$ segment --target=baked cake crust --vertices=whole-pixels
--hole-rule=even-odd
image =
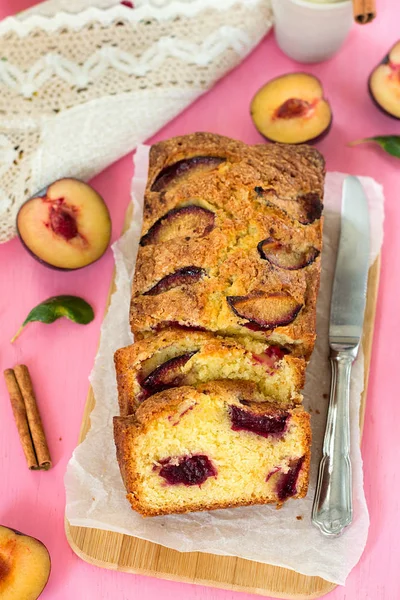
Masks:
[[[293,343],[300,354],[310,355],[315,339],[315,310],[319,282],[322,221],[320,217],[322,206],[324,164],[320,154],[307,146],[268,145],[251,147],[218,135],[199,133],[162,142],[153,146],[150,153],[149,180],[146,188],[142,245],[139,250],[132,290],[131,327],[137,338],[174,323],[186,327],[196,327],[228,335],[249,335],[262,339],[270,338],[272,343]],[[230,298],[256,298],[288,296],[300,312],[288,323],[275,327],[254,325],[232,309]],[[175,231],[173,237],[159,241],[157,236],[148,236],[155,224],[165,223],[171,213],[188,206],[200,208],[212,215],[213,223],[193,236],[184,229]],[[281,268],[262,257],[259,244],[271,238],[285,247],[296,248],[304,252],[313,249],[313,260],[303,268],[289,270]],[[177,176],[161,189],[154,191],[154,186],[163,171],[178,162],[199,155],[199,148],[203,157],[218,157],[224,161],[203,170],[189,168],[183,177]],[[195,271],[196,276],[169,282],[165,292],[159,285],[168,277],[189,268]]]

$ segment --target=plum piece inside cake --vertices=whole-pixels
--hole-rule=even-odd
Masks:
[[[195,388],[185,386],[160,392],[142,404],[134,415],[114,418],[114,426],[118,460],[132,507],[145,516],[255,504],[275,503],[280,505],[289,498],[302,498],[307,490],[310,449],[310,434],[309,415],[299,407],[292,409],[278,409],[274,403],[253,401],[251,394],[244,398],[242,386],[214,382]],[[240,428],[236,418],[240,411]]]
[[[207,332],[186,332],[184,336],[180,330],[171,330],[158,333],[117,351],[115,357],[120,409],[122,415],[132,414],[139,404],[152,395],[162,390],[181,385],[193,385],[215,380],[239,380],[252,382],[257,390],[266,396],[276,397],[277,402],[291,404],[299,403],[301,399],[299,392],[303,386],[305,365],[304,359],[291,356],[285,348],[270,345],[250,339],[244,345],[232,338],[217,337]]]

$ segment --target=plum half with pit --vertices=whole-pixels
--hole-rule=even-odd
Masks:
[[[213,212],[198,205],[189,205],[180,208],[172,209],[159,219],[155,223],[141,239],[140,244],[143,246],[162,243],[174,239],[182,237],[201,237],[206,235],[211,232],[214,227],[215,215]]]
[[[377,106],[385,113],[393,118],[400,119],[400,39],[391,49],[382,61],[372,72],[369,79],[369,90],[371,97]]]
[[[228,303],[235,314],[243,319],[247,320],[249,323],[244,325],[251,329],[262,329],[269,330],[288,325],[294,321],[304,305],[299,302],[289,294],[285,292],[275,292],[268,294],[261,291],[256,291],[246,296],[233,296],[227,297]]]
[[[305,73],[291,73],[273,79],[264,85],[255,95],[251,103],[251,116],[256,128],[268,141],[293,144],[317,142],[328,133],[332,122],[332,113],[329,103],[324,97],[323,89],[319,80],[312,75]]]
[[[31,198],[23,204],[18,213],[17,220],[17,230],[24,247],[29,251],[31,255],[44,265],[61,270],[72,270],[81,268],[90,264],[99,259],[104,253],[108,247],[111,235],[111,222],[109,212],[101,196],[88,184],[73,178],[63,178],[49,185],[43,193]]]
[[[4,526],[0,526],[0,599],[5,600],[35,600],[39,597],[46,585],[50,574],[51,564],[49,553],[43,543],[36,539]]]
[[[261,258],[282,269],[289,270],[299,270],[313,263],[321,252],[312,246],[310,246],[304,250],[298,250],[290,244],[285,244],[271,237],[261,241],[258,245],[258,250]]]

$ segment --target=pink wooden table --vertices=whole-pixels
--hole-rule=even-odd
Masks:
[[[22,362],[28,364],[37,390],[54,464],[50,472],[28,472],[21,450],[3,380],[0,384],[0,522],[37,537],[47,545],[52,558],[52,573],[42,600],[141,599],[208,600],[251,599],[249,595],[170,582],[104,570],[90,566],[77,558],[67,544],[64,533],[64,493],[63,478],[68,460],[76,444],[88,386],[88,377],[94,358],[113,265],[111,250],[97,263],[81,271],[61,273],[42,267],[25,252],[18,239],[0,246],[1,275],[0,284],[1,370]],[[385,155],[373,147],[347,148],[345,142],[376,134],[400,133],[400,123],[381,114],[372,104],[366,90],[367,74],[399,36],[400,9],[397,0],[380,0],[379,17],[372,25],[354,28],[342,51],[332,60],[306,69],[321,78],[335,114],[331,133],[318,147],[325,154],[328,169],[372,176],[384,185],[386,200],[385,240],[382,258],[382,270],[364,435],[362,447],[365,465],[365,486],[371,521],[368,543],[362,558],[349,577],[345,588],[338,588],[329,595],[330,600],[397,600],[400,596],[400,579],[398,561],[400,509],[399,449],[398,434],[400,419],[400,370],[398,365],[400,326],[399,296],[400,292],[400,161]],[[249,118],[249,103],[255,91],[269,78],[289,71],[305,69],[279,52],[272,33],[242,65],[159,133],[151,141],[199,130],[208,130],[254,143],[261,141]],[[59,293],[80,294],[95,307],[96,319],[85,328],[63,320],[50,326],[32,324],[12,347],[8,341],[32,307],[41,300]],[[129,198],[133,158],[129,155],[98,176],[92,183],[107,201],[113,219],[113,241],[119,236]],[[32,0],[0,0],[0,18],[32,5]]]

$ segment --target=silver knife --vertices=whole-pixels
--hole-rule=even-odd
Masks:
[[[330,358],[332,372],[330,396],[324,442],[312,512],[312,522],[325,536],[336,537],[352,522],[352,477],[350,457],[350,433],[349,410],[350,378],[352,365],[358,353],[363,327],[369,266],[370,238],[369,217],[367,200],[360,181],[356,177],[348,176],[344,181],[342,193],[341,231],[332,293],[329,334]]]

